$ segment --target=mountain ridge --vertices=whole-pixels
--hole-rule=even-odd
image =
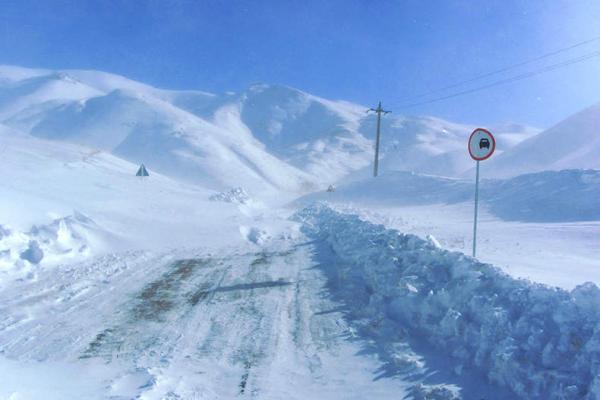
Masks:
[[[72,142],[107,151],[134,163],[146,162],[162,173],[213,189],[244,186],[256,192],[286,191],[300,193],[319,189],[354,174],[366,174],[373,162],[373,145],[376,117],[363,106],[342,100],[329,100],[285,85],[255,84],[238,93],[215,94],[198,90],[175,90],[161,89],[114,74],[100,71],[31,69],[11,66],[0,66],[0,122],[14,129],[46,139]],[[382,119],[381,170],[401,170],[455,177],[470,173],[473,163],[466,153],[466,140],[475,125],[461,124],[429,116],[386,115]],[[498,141],[497,154],[489,165],[501,165],[504,159],[520,162],[514,151],[540,135],[537,129],[513,123],[491,127]]]

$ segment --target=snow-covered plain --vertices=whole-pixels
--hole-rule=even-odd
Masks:
[[[214,94],[197,91],[168,91],[99,71],[53,71],[1,66],[0,75],[0,399],[222,399],[250,397],[264,399],[596,399],[600,395],[597,342],[600,269],[600,174],[590,152],[595,142],[581,139],[584,151],[560,145],[561,132],[584,131],[587,138],[599,111],[593,107],[544,132],[514,123],[493,127],[499,146],[497,161],[482,163],[481,209],[477,260],[470,257],[472,218],[472,161],[467,157],[465,141],[473,127],[432,117],[387,115],[383,122],[381,177],[370,178],[375,118],[364,106],[321,98],[289,87],[257,84],[240,93]],[[538,137],[561,148],[560,161],[539,145]],[[150,170],[149,178],[134,177],[141,162]],[[530,165],[523,162],[533,147],[541,152]],[[334,182],[336,191],[324,192]]]

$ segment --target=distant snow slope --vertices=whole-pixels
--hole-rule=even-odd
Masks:
[[[490,160],[490,163],[493,167],[492,172],[498,176],[512,176],[522,173],[546,170],[556,170],[577,168],[592,169],[600,169],[600,103],[571,116],[553,127],[541,133],[522,142],[508,152]]]
[[[503,180],[481,180],[480,199],[483,205],[489,208],[490,212],[505,220],[535,222],[595,221],[600,220],[600,171],[590,170],[565,170],[561,171],[548,171],[523,175]],[[323,191],[307,195],[297,200],[298,204],[318,200],[328,200],[338,202],[354,202],[388,206],[413,206],[431,204],[454,204],[472,200],[474,195],[474,180],[448,178],[403,172],[388,171],[378,177],[356,180],[339,185],[333,193]]]
[[[258,84],[241,93],[217,95],[199,91],[179,91],[163,90],[116,75],[103,72],[72,70],[55,71],[7,66],[0,66],[0,123],[38,137],[81,144],[115,154],[137,164],[143,162],[156,171],[215,189],[222,190],[241,185],[257,192],[274,193],[280,191],[300,193],[317,189],[343,178],[355,170],[370,170],[373,160],[373,144],[376,116],[365,112],[367,107],[341,101],[331,101],[285,86]],[[382,119],[382,170],[405,170],[453,176],[473,167],[465,152],[465,141],[473,127],[453,123],[430,117],[407,117],[390,114]],[[499,152],[536,133],[535,129],[514,125],[500,126],[495,131],[499,139]]]
[[[484,184],[482,194],[485,198],[491,212],[503,219],[509,220],[545,222],[578,221],[600,221],[600,171],[594,170],[563,170],[561,171],[547,171],[521,175],[510,179],[498,181],[489,181]]]
[[[382,140],[383,152],[385,157],[382,163],[382,170],[409,171],[446,176],[458,176],[473,167],[473,161],[469,156],[467,150],[468,137],[476,126],[458,124],[431,117],[407,117],[391,118],[387,115],[382,121]],[[506,124],[493,127],[488,127],[494,134],[497,140],[497,148],[498,154],[506,151],[524,139],[537,134],[537,129],[516,124]],[[363,127],[368,131],[375,131],[375,122],[374,117]]]

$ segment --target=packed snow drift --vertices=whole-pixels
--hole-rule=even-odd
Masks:
[[[491,265],[484,264],[462,254],[439,249],[435,244],[411,235],[406,235],[363,221],[357,215],[346,215],[324,206],[315,206],[301,211],[296,216],[309,236],[325,242],[332,253],[328,268],[332,268],[336,288],[349,307],[359,309],[356,314],[391,319],[397,323],[397,329],[411,337],[428,343],[452,357],[454,370],[459,376],[467,370],[483,370],[489,381],[510,388],[518,398],[570,399],[596,399],[599,395],[600,372],[597,361],[600,350],[600,314],[597,306],[600,299],[600,289],[592,283],[584,283],[570,292],[512,278]]]

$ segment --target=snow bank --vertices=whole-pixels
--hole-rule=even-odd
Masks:
[[[29,271],[32,267],[41,263],[50,264],[86,258],[92,254],[91,248],[100,246],[107,234],[90,219],[82,214],[75,211],[74,215],[56,219],[48,225],[35,225],[27,232],[22,232],[0,225],[0,272],[5,272],[17,268],[21,268],[25,271]]]
[[[415,337],[420,337],[452,358],[455,372],[459,374],[470,368],[483,371],[491,382],[508,388],[521,398],[560,399],[597,399],[600,393],[600,289],[591,283],[584,283],[570,292],[509,277],[494,266],[481,263],[460,253],[446,251],[413,235],[402,234],[361,220],[358,216],[343,214],[325,205],[313,205],[297,213],[294,218],[302,222],[304,232],[330,246],[335,258],[331,264],[346,275],[355,275],[354,284],[339,290],[352,290],[351,296],[366,315],[382,313]]]

